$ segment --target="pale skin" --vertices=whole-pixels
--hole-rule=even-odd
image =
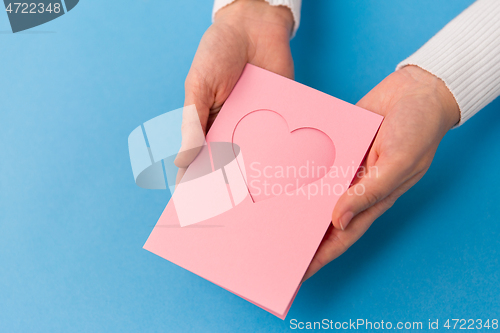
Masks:
[[[344,252],[366,232],[373,222],[394,204],[397,199],[419,181],[428,169],[440,142],[444,136],[460,119],[460,112],[455,100],[443,81],[431,74],[415,66],[406,66],[388,76],[359,101],[357,105],[385,117],[364,163],[367,173],[355,179],[350,189],[342,195],[333,209],[332,223],[320,245],[304,277],[303,282]],[[293,16],[288,8],[280,6],[270,6],[265,1],[239,0],[218,11],[213,24],[205,33],[200,43],[185,83],[185,105],[195,104],[203,129],[207,131],[238,79],[247,62],[292,79],[294,74],[292,57],[289,44],[290,34],[293,28]],[[182,127],[184,147],[192,147],[197,139],[191,135],[190,127],[188,123]],[[191,162],[189,157],[175,161],[180,166],[186,166]],[[355,191],[355,187],[363,187],[363,191]]]

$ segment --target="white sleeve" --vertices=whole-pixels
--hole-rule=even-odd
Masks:
[[[462,124],[500,95],[500,0],[478,0],[455,18],[410,57],[398,64],[397,70],[407,65],[416,65],[442,79],[454,96],[460,109],[461,118],[457,126]]]
[[[288,7],[291,11],[294,18],[294,24],[292,33],[291,37],[292,39],[295,35],[300,23],[300,18],[301,4],[302,0],[265,0],[272,6],[283,6]],[[212,22],[216,12],[223,7],[235,1],[236,0],[215,0],[212,15]]]

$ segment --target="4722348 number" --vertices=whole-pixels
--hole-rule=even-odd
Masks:
[[[487,319],[485,322],[481,319],[448,319],[443,326],[448,329],[456,329],[465,330],[463,329],[472,330],[476,329],[481,330],[490,329],[495,330],[499,328],[498,319]]]
[[[5,10],[9,13],[34,14],[41,14],[46,12],[50,13],[54,12],[55,14],[60,13],[61,9],[61,3],[50,3],[46,5],[43,3],[9,3]]]

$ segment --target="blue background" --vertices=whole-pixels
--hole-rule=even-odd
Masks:
[[[426,325],[428,319],[465,318],[498,318],[500,305],[499,224],[500,216],[498,166],[500,162],[500,100],[496,100],[465,125],[447,134],[426,177],[401,198],[351,249],[304,284],[285,322],[232,294],[142,249],[142,247],[168,200],[166,191],[145,190],[135,186],[128,156],[127,137],[136,125],[183,104],[183,83],[199,41],[210,22],[212,1],[90,1],[83,1],[69,13],[53,21],[23,33],[11,34],[6,13],[0,15],[0,332],[290,332],[289,320],[313,321],[327,318],[337,321],[364,318],[374,321],[421,321]],[[470,4],[472,0],[304,1],[301,28],[292,43],[298,81],[345,100],[355,103],[403,60]]]

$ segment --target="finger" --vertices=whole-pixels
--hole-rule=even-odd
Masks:
[[[177,173],[176,178],[175,186],[176,186],[181,182],[183,177],[186,172],[187,169],[185,168],[179,168]]]
[[[364,169],[365,173],[362,177],[357,179],[354,185],[352,186],[341,196],[336,204],[332,214],[332,222],[336,229],[345,230],[353,218],[353,217],[383,200],[396,189],[413,176],[413,168],[411,164],[406,161],[398,161],[381,155],[375,164]]]
[[[353,219],[349,228],[343,231],[331,226],[327,231],[320,245],[304,276],[303,281],[308,279],[324,266],[341,255],[365,233],[374,221],[389,209],[396,201],[404,193],[421,179],[425,172],[423,171],[418,173],[408,180],[388,196],[373,206],[357,215]]]
[[[194,84],[187,80],[184,106],[183,111],[183,118],[181,127],[182,141],[180,150],[174,162],[177,167],[182,168],[186,168],[195,158],[205,142],[205,135],[211,106],[213,106],[214,98],[207,86],[201,83]]]
[[[341,255],[365,233],[372,223],[388,209],[388,197],[375,205],[359,214],[353,218],[350,228],[344,231],[335,227],[331,226],[328,230],[323,239],[321,244],[311,262],[304,276],[302,281],[305,281],[327,264]]]
[[[364,234],[374,220],[380,216],[384,212],[378,208],[383,205],[382,202],[359,214],[354,219],[353,217],[352,227],[347,230],[343,231],[332,226],[328,230],[321,244],[311,262],[304,276],[302,281],[305,281],[330,262],[338,257],[342,254],[358,239]]]

